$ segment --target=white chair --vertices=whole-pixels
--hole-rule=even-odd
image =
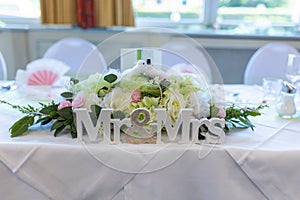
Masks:
[[[1,52],[0,53],[0,80],[7,80],[7,68],[6,63],[3,56]]]
[[[201,48],[198,48],[195,44],[185,41],[171,41],[161,46],[162,52],[162,65],[170,66],[170,67],[174,66],[175,67],[184,68],[188,66],[188,65],[192,65],[197,66],[198,70],[204,75],[208,83],[212,81],[212,73],[211,64],[205,51],[201,50]]]
[[[67,38],[63,38],[56,42],[47,49],[43,56],[45,58],[49,58],[59,60],[63,62],[68,65],[70,69],[68,73],[70,75],[76,75],[78,76],[92,74],[97,72],[101,73],[105,70],[107,66],[104,58],[100,51],[98,50],[96,45],[82,38],[69,37]]]
[[[271,77],[283,79],[286,79],[285,74],[285,70],[287,63],[288,54],[294,54],[298,55],[300,53],[295,48],[287,44],[279,42],[273,42],[265,45],[260,48],[253,54],[248,63],[244,75],[244,84],[249,84],[247,85],[256,84],[261,85],[263,77]]]

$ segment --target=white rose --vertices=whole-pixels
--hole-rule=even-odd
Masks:
[[[194,116],[199,119],[202,118],[209,117],[210,115],[210,106],[208,102],[207,98],[203,97],[204,96],[200,93],[202,92],[195,92],[191,94],[188,100],[188,107],[192,108],[194,113]]]
[[[114,88],[111,93],[110,95],[111,95],[110,99],[110,103],[108,107],[126,112],[128,112],[131,104],[131,93],[130,91],[126,91],[120,88]]]
[[[85,102],[83,106],[81,106],[89,110],[91,109],[91,105],[97,105],[101,102],[100,101],[99,97],[95,94],[86,94],[85,97]]]
[[[183,95],[178,92],[178,90],[174,90],[170,88],[169,95],[169,99],[167,107],[169,115],[173,121],[174,122],[175,122],[181,109],[186,107],[187,103],[184,99]]]

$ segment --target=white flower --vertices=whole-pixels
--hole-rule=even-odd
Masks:
[[[168,101],[167,108],[169,115],[174,122],[175,122],[179,113],[181,109],[186,107],[187,102],[184,100],[184,96],[180,93],[179,94],[179,90],[175,90],[171,88],[169,90],[168,96],[169,94],[169,99]]]
[[[131,100],[131,91],[126,91],[119,87],[115,87],[110,93],[106,95],[101,104],[101,106],[106,107],[112,108],[118,110],[125,112],[128,112],[130,108]]]
[[[99,87],[101,87],[100,81],[102,76],[104,75],[97,73],[89,76],[87,80],[82,81],[75,85],[75,91],[79,92],[80,91],[84,92],[86,94],[95,94],[99,89]]]
[[[194,116],[199,119],[202,118],[209,117],[210,115],[210,106],[208,102],[208,99],[203,97],[203,94],[200,92],[195,92],[191,94],[188,100],[188,106],[186,107],[192,108],[194,113]]]
[[[91,105],[98,105],[100,103],[101,99],[95,94],[85,94],[85,101],[83,106],[82,107],[87,109],[89,110],[91,109]]]

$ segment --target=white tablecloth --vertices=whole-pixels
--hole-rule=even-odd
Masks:
[[[8,130],[14,121],[23,115],[7,106],[0,103],[0,195],[2,199],[108,199],[218,199],[300,199],[300,175],[298,171],[300,167],[300,123],[299,119],[284,120],[277,117],[272,106],[264,111],[264,116],[251,119],[256,126],[254,133],[249,129],[232,131],[227,137],[223,145],[182,145],[178,144],[162,145],[137,145],[127,144],[117,145],[79,144],[67,134],[55,138],[47,129],[43,130],[32,131],[27,135],[21,137],[11,138]],[[256,103],[261,100],[261,91],[254,87],[234,85],[225,87],[232,93],[239,93],[231,100],[249,103]],[[13,91],[0,93],[0,97],[15,103],[33,102],[37,99],[25,99],[26,95]]]

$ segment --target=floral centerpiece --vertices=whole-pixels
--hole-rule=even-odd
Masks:
[[[77,133],[76,124],[74,118],[73,109],[78,108],[85,108],[91,111],[91,115],[97,118],[102,108],[113,108],[112,118],[121,119],[128,117],[134,109],[145,108],[150,112],[150,116],[149,123],[144,126],[150,129],[150,124],[156,120],[155,108],[163,108],[167,111],[172,123],[175,123],[181,109],[190,108],[193,110],[193,117],[199,119],[216,117],[224,119],[227,122],[224,128],[227,132],[232,128],[249,128],[253,129],[254,125],[251,122],[248,117],[261,115],[260,110],[266,106],[262,105],[255,108],[243,107],[239,107],[233,104],[227,105],[217,104],[209,94],[207,86],[198,81],[194,74],[159,70],[151,65],[151,60],[147,60],[147,62],[140,60],[136,66],[121,73],[115,70],[110,70],[103,74],[98,73],[92,75],[87,79],[80,82],[75,79],[71,79],[67,87],[67,91],[60,94],[65,100],[58,102],[53,101],[48,104],[40,103],[40,108],[35,108],[29,105],[25,106],[13,105],[8,102],[1,101],[21,111],[25,116],[13,124],[10,129],[11,137],[19,136],[25,134],[31,125],[38,124],[45,125],[51,123],[51,131],[54,131],[54,136],[56,136],[66,129],[71,133],[72,138],[77,138]],[[199,137],[201,131],[205,130],[205,126],[199,129]],[[126,128],[121,129],[126,134]],[[140,115],[139,118],[144,118],[144,115]]]

